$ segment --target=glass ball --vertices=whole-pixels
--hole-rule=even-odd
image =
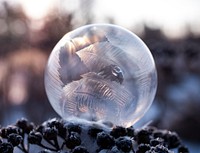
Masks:
[[[52,106],[59,115],[66,120],[78,119],[94,122],[110,122],[116,125],[127,127],[132,125],[144,115],[151,105],[155,95],[157,86],[157,75],[154,60],[149,50],[140,38],[131,32],[119,26],[108,24],[94,24],[81,27],[66,34],[57,44],[50,55],[47,65],[45,75],[45,86],[47,95]]]

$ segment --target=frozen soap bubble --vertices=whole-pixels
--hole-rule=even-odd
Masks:
[[[127,127],[133,124],[144,115],[151,105],[155,95],[157,84],[157,75],[154,61],[150,52],[146,45],[136,35],[125,29],[116,25],[104,24],[93,24],[91,25],[84,26],[66,34],[58,43],[53,50],[49,58],[45,74],[45,86],[47,94],[51,104],[57,113],[63,118],[67,120],[74,119],[83,119],[87,121],[104,122],[112,122],[113,124]]]

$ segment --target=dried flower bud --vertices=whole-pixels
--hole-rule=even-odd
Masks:
[[[48,140],[55,140],[57,138],[58,130],[54,128],[50,128],[49,127],[45,128],[43,135],[44,138]]]
[[[0,152],[3,153],[13,153],[14,148],[13,148],[12,144],[8,142],[9,143],[3,142],[5,143],[1,143],[0,146]]]
[[[8,142],[10,142],[14,147],[18,145],[22,142],[23,139],[22,136],[21,136],[17,134],[13,133],[9,135],[8,138]]]
[[[78,133],[74,132],[71,132],[68,136],[66,140],[66,146],[70,149],[72,149],[81,144],[81,139]]]
[[[42,140],[42,134],[39,132],[38,132],[33,131],[29,133],[28,138],[28,142],[31,144],[40,144]]]
[[[112,147],[115,143],[114,138],[112,136],[105,132],[101,132],[97,134],[97,142],[98,146],[104,149],[108,149],[112,148]]]

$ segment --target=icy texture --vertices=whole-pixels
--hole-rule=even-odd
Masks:
[[[45,85],[47,94],[51,104],[57,113],[63,118],[68,120],[77,118],[84,119],[88,121],[111,122],[116,125],[120,125],[126,127],[130,126],[140,119],[149,108],[154,98],[157,85],[157,76],[154,61],[150,52],[146,46],[137,36],[123,28],[118,26],[107,24],[94,24],[92,25],[84,26],[66,34],[57,44],[50,55],[46,69],[45,78]]]

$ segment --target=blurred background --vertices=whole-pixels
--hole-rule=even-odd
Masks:
[[[51,107],[46,95],[44,88],[44,69],[50,52],[61,37],[66,33],[80,26],[92,23],[110,23],[117,24],[126,28],[137,34],[147,45],[150,49],[154,57],[158,73],[158,87],[156,96],[153,104],[147,114],[134,126],[139,127],[149,122],[156,127],[175,131],[180,135],[184,142],[193,153],[200,153],[200,67],[200,0],[170,0],[166,1],[156,0],[139,0],[108,0],[41,0],[0,0],[0,125],[5,126],[16,122],[17,119],[24,117],[38,124],[50,118],[58,116]]]

